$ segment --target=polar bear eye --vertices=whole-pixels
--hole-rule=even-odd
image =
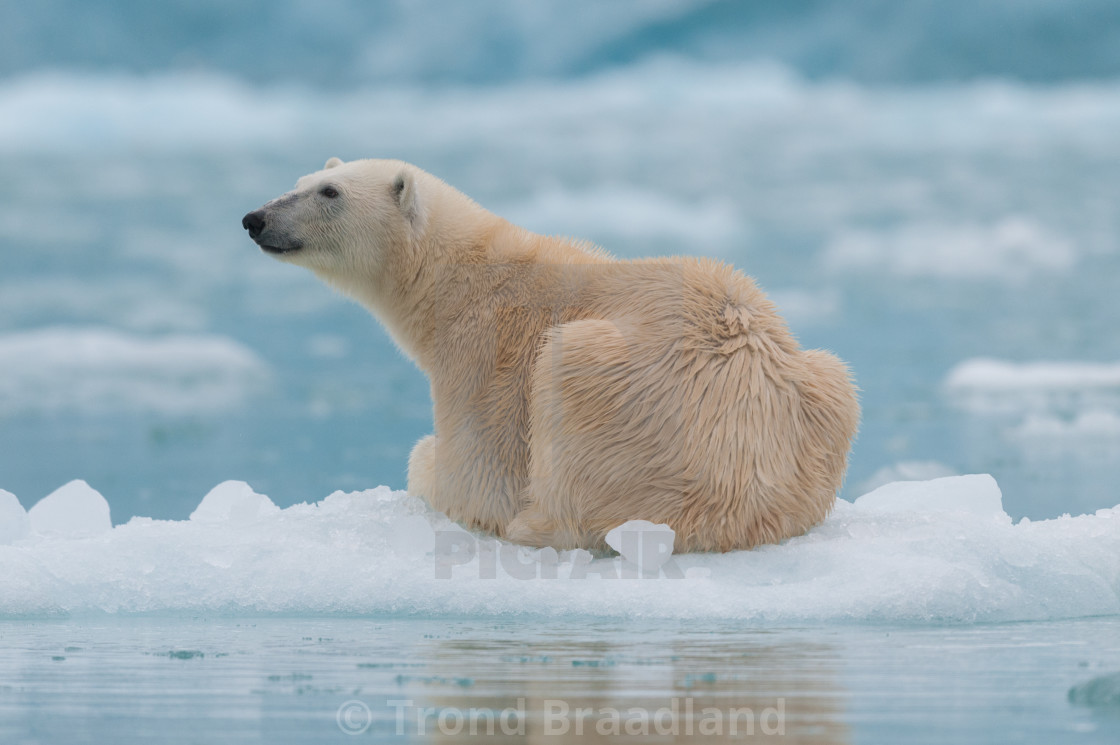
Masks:
[[[333,199],[339,197],[339,192],[335,187],[331,186],[325,186],[320,190],[320,194],[325,197],[329,199]]]

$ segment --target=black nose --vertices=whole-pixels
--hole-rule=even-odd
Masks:
[[[244,216],[242,223],[243,227],[248,231],[251,238],[255,240],[261,233],[265,227],[266,223],[261,211],[257,211],[251,212]]]

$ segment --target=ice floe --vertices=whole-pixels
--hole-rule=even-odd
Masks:
[[[1120,614],[1120,506],[1080,516],[1014,523],[1002,509],[1000,489],[990,476],[976,475],[889,484],[850,503],[841,499],[828,519],[805,535],[776,545],[723,554],[656,555],[657,561],[639,571],[621,557],[519,547],[462,529],[415,497],[385,487],[354,493],[336,492],[321,501],[280,509],[242,482],[224,482],[209,493],[188,521],[161,521],[138,517],[108,530],[91,488],[77,481],[47,499],[60,508],[64,500],[93,529],[80,536],[66,520],[36,505],[29,530],[21,521],[22,509],[7,495],[0,498],[0,617],[94,613],[340,614],[434,616],[485,616],[519,614],[558,616],[737,619],[753,623],[869,623],[1000,622]]]

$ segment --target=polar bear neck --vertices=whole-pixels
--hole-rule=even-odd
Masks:
[[[496,292],[531,293],[531,268],[543,265],[601,263],[613,260],[605,253],[591,245],[532,233],[486,210],[460,192],[446,186],[435,194],[437,199],[425,205],[426,219],[423,231],[397,250],[376,277],[335,278],[332,283],[357,300],[383,325],[398,348],[424,371],[432,374],[433,346],[443,327],[490,304]]]
[[[399,349],[430,374],[431,347],[442,326],[493,302],[494,293],[500,290],[503,298],[534,293],[531,277],[540,265],[599,263],[611,260],[606,254],[587,244],[538,235],[515,225],[489,211],[463,193],[434,176],[412,166],[393,163],[413,179],[413,200],[402,222],[394,224],[375,219],[368,226],[371,244],[344,267],[334,266],[310,267],[320,278],[364,306],[383,325]]]
[[[383,325],[398,348],[424,370],[433,330],[450,303],[465,302],[464,289],[448,281],[452,273],[446,268],[489,262],[494,244],[513,244],[505,236],[522,230],[483,208],[464,194],[422,171],[416,171],[424,201],[411,232],[403,231],[385,247],[376,263],[363,267],[354,267],[342,274],[319,275],[326,281],[364,306]]]

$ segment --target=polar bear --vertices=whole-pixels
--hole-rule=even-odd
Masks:
[[[408,490],[463,524],[525,545],[603,549],[605,533],[632,518],[667,524],[675,530],[675,551],[725,551],[781,541],[804,532],[828,515],[843,478],[859,419],[857,393],[846,365],[828,352],[801,349],[771,303],[750,278],[719,261],[678,257],[622,261],[587,243],[535,234],[490,213],[459,191],[411,164],[392,160],[331,160],[321,170],[299,179],[294,189],[243,217],[243,226],[262,249],[283,261],[303,266],[373,312],[402,351],[429,376],[435,432],[416,443],[408,463]]]

